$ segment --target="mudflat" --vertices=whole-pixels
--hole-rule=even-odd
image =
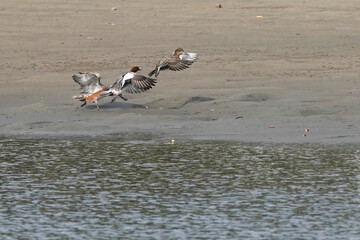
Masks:
[[[298,143],[314,142],[327,143],[360,143],[360,95],[359,78],[360,72],[359,33],[360,10],[356,0],[334,1],[257,0],[220,2],[223,8],[218,8],[214,2],[209,0],[199,1],[131,0],[98,2],[82,0],[72,1],[19,0],[15,1],[3,1],[0,5],[0,72],[0,136],[78,136],[119,135],[131,133],[152,135],[167,139],[195,139]],[[188,69],[179,72],[165,71],[160,73],[155,88],[140,94],[124,94],[128,101],[118,100],[112,104],[107,98],[100,105],[100,112],[93,103],[80,108],[81,103],[71,98],[79,93],[79,87],[70,77],[78,71],[96,71],[102,75],[102,83],[109,85],[135,65],[142,67],[140,74],[147,75],[162,56],[168,55],[181,46],[185,51],[199,53],[199,59]]]

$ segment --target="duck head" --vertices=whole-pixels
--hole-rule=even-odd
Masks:
[[[130,71],[131,72],[137,73],[135,72],[142,70],[139,66],[133,66]]]
[[[184,54],[184,50],[182,48],[178,48],[173,52],[173,56],[178,56],[182,54],[183,52]]]

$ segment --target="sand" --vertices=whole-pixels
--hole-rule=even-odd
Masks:
[[[359,30],[360,10],[356,0],[336,1],[255,0],[247,1],[232,0],[221,2],[206,0],[199,1],[131,0],[97,2],[82,0],[73,1],[17,0],[0,3],[0,72],[0,136],[119,136],[130,133],[147,134],[166,139],[178,139],[231,140],[248,142],[281,143],[359,143],[360,97],[359,77],[360,69],[360,34]],[[70,76],[79,71],[96,71],[101,73],[103,84],[110,84],[134,65],[139,65],[144,69],[140,73],[146,75],[161,57],[169,54],[179,46],[187,51],[199,53],[200,57],[189,69],[178,72],[165,71],[160,74],[156,86],[149,91],[139,94],[123,94],[129,100],[125,102],[120,99],[113,103],[108,99],[101,103],[101,112],[92,103],[80,109],[81,103],[71,98],[79,93],[79,88]],[[221,3],[222,8],[216,8],[216,3]]]

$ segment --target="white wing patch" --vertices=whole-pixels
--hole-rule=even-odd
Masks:
[[[122,80],[123,81],[134,78],[135,73],[131,72],[129,72],[125,74]]]
[[[194,61],[197,60],[198,56],[198,54],[196,53],[186,53],[184,52],[183,54],[179,55],[179,58],[182,60],[190,61]]]
[[[135,74],[136,73],[131,72],[127,72],[129,73],[126,73],[123,77],[121,81],[120,89],[122,89],[124,87],[125,83],[126,80],[133,79]]]

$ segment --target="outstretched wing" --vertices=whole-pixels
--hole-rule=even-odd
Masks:
[[[151,78],[143,76],[144,75],[134,75],[134,76],[127,84],[125,83],[123,88],[126,92],[131,93],[138,93],[146,91],[152,88],[152,86],[155,86],[156,80],[156,79]]]
[[[198,58],[198,54],[196,53],[187,53],[185,52],[183,53],[177,57],[178,56],[173,56],[167,60],[168,68],[173,71],[178,71],[183,70],[190,67],[197,59]]]
[[[101,76],[99,73],[95,72],[79,72],[79,73],[72,76],[73,80],[80,85],[81,89],[82,89],[81,94],[91,94],[98,91],[103,89],[104,87],[100,82]]]

